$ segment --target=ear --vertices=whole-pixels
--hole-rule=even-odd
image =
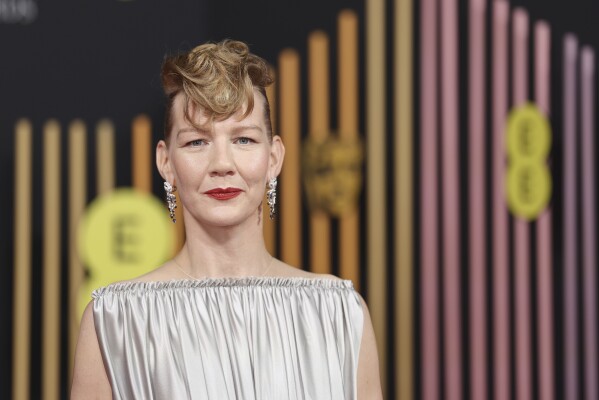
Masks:
[[[174,186],[176,185],[174,173],[171,165],[171,161],[169,155],[168,146],[164,140],[160,140],[157,145],[156,150],[156,164],[159,172],[162,178],[170,183]]]
[[[272,140],[270,153],[269,170],[269,179],[275,178],[279,175],[281,171],[285,153],[285,148],[282,141],[281,136],[275,135]]]

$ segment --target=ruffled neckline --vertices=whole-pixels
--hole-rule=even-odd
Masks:
[[[129,292],[149,292],[167,290],[203,288],[238,287],[278,287],[282,288],[299,287],[308,287],[326,289],[341,289],[354,290],[352,280],[347,280],[324,278],[282,277],[225,277],[223,278],[208,278],[192,280],[190,279],[176,279],[165,281],[135,281],[114,283],[97,289],[92,292],[92,298],[96,299],[108,293]]]

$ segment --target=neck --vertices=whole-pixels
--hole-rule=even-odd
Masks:
[[[178,264],[194,277],[198,278],[207,277],[229,277],[260,276],[269,268],[272,258],[265,247],[261,219],[255,218],[250,218],[242,224],[230,227],[223,227],[207,226],[200,224],[190,215],[185,215],[186,242],[180,252],[175,258]]]

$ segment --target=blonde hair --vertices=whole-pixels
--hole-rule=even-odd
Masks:
[[[164,91],[168,98],[165,119],[165,137],[168,141],[172,127],[172,107],[175,96],[179,93],[185,94],[185,117],[195,126],[190,114],[190,107],[199,107],[201,111],[211,119],[222,120],[227,119],[245,106],[243,117],[247,117],[252,111],[254,107],[254,88],[264,97],[265,111],[265,119],[269,136],[272,136],[269,105],[265,90],[273,81],[265,60],[251,53],[247,45],[241,41],[225,40],[217,43],[208,43],[197,46],[189,52],[167,57],[162,65],[161,78]]]

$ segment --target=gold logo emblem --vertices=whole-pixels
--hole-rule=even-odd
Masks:
[[[363,145],[358,139],[341,139],[330,135],[326,140],[318,142],[313,139],[307,139],[304,143],[302,157],[302,167],[304,188],[307,195],[308,203],[311,210],[323,210],[337,217],[357,206],[358,199],[362,186]]]

